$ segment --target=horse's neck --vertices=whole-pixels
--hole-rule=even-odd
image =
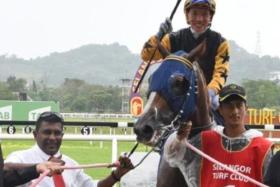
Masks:
[[[211,121],[210,110],[210,104],[208,96],[208,92],[206,82],[202,72],[197,63],[193,64],[198,67],[197,72],[197,84],[198,88],[197,93],[197,103],[196,110],[193,116],[192,117],[192,121],[195,127],[204,127],[209,125]]]
[[[205,95],[205,91],[203,94],[198,94],[198,101],[196,110],[194,114],[194,116],[193,123],[197,126],[206,126],[210,124],[211,120],[209,107],[208,100],[208,95]]]

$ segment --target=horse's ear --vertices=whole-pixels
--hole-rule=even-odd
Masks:
[[[177,96],[185,95],[189,89],[190,84],[188,80],[186,79],[184,75],[176,73],[174,74],[172,74],[169,79],[170,87],[173,94]]]

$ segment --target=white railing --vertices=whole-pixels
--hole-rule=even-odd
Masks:
[[[134,135],[95,135],[97,134],[91,135],[84,135],[70,134],[66,134],[63,136],[63,140],[66,141],[111,141],[112,143],[112,162],[114,162],[117,160],[118,156],[118,141],[131,142],[136,142],[136,136]],[[34,140],[34,138],[32,134],[0,134],[0,140]],[[280,143],[280,138],[266,138],[269,140],[279,145]]]
[[[78,118],[87,119],[91,118],[98,119],[117,118],[129,118],[133,119],[133,115],[129,114],[125,114],[109,113],[99,113],[101,114],[97,113],[61,113],[61,115],[65,118]]]
[[[136,142],[136,136],[134,135],[95,135],[97,134],[91,135],[84,135],[70,134],[66,134],[63,136],[63,140],[66,141],[111,141],[112,143],[112,162],[115,162],[118,158],[118,141],[132,142]],[[34,140],[34,138],[32,134],[0,134],[0,140]]]

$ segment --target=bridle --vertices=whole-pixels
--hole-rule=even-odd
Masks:
[[[191,76],[190,83],[193,83],[194,80],[194,84],[189,84],[191,85],[187,88],[188,90],[184,97],[185,97],[182,105],[179,111],[172,120],[169,125],[160,127],[158,130],[162,132],[154,146],[150,151],[146,153],[143,157],[134,167],[135,168],[139,166],[148,156],[151,152],[155,151],[156,152],[161,152],[163,146],[167,138],[174,132],[178,130],[180,126],[185,120],[184,113],[185,115],[185,109],[188,108],[189,101],[191,93],[192,91],[196,95],[198,94],[198,90],[197,79],[198,70],[197,67],[188,61],[188,64],[184,63],[185,59],[183,62],[180,60],[183,63],[190,68],[193,69],[194,75],[195,76]],[[137,142],[133,147],[130,152],[129,151],[128,157],[130,157],[138,147],[139,143]],[[196,127],[191,129],[193,130],[197,130],[201,131],[205,128],[209,128],[212,124],[211,124],[204,127]],[[178,60],[178,56],[170,56],[172,57],[168,59],[172,59],[176,58],[176,60]]]

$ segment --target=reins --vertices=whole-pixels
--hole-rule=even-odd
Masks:
[[[154,148],[153,148],[146,154],[145,154],[143,158],[135,165],[134,164],[134,168],[133,169],[137,168],[141,163],[142,165],[142,163],[148,156],[153,150],[154,152]],[[139,143],[136,143],[133,147],[129,154],[128,153],[128,157],[129,157],[133,154],[137,147],[138,147]]]
[[[136,168],[147,158],[150,153],[154,151],[157,151],[161,148],[159,148],[163,142],[172,132],[176,131],[175,125],[174,124],[178,122],[179,118],[179,115],[176,115],[174,119],[171,121],[170,125],[161,127],[160,130],[164,130],[163,131],[154,147],[150,149],[150,151],[146,153],[140,161],[135,165],[134,164],[134,169]],[[137,148],[139,144],[138,141],[133,147],[129,153],[128,156],[129,157],[134,153]]]

